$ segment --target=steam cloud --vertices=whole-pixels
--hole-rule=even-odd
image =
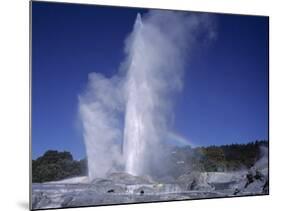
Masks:
[[[161,170],[166,168],[160,164],[165,164],[163,145],[170,127],[169,123],[173,113],[173,96],[183,88],[183,76],[187,61],[199,42],[213,38],[214,34],[211,15],[153,10],[142,16],[138,14],[132,31],[125,41],[125,50],[126,58],[120,66],[118,73],[110,78],[106,78],[102,74],[96,73],[89,74],[89,80],[87,88],[79,97],[79,112],[83,126],[83,133],[87,152],[89,176],[90,178],[105,177],[108,173],[121,170],[136,175],[146,175],[161,174]]]

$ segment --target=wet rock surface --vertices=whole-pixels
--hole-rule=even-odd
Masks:
[[[146,202],[189,199],[200,198],[223,197],[239,195],[245,195],[268,194],[268,169],[258,169],[254,167],[247,171],[231,172],[194,172],[187,174],[181,176],[172,182],[168,183],[164,183],[156,181],[148,177],[138,177],[130,175],[126,173],[115,173],[110,175],[105,179],[96,179],[87,183],[74,183],[70,184],[64,183],[34,183],[32,186],[32,209],[71,207],[96,205],[111,204],[116,204],[142,202]]]

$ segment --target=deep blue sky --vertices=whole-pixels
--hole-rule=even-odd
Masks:
[[[100,72],[110,77],[115,74],[124,57],[123,51],[124,45],[124,40],[131,30],[137,13],[143,13],[147,11],[138,9],[94,6],[85,5],[33,2],[32,7],[32,158],[42,155],[47,149],[68,150],[73,154],[75,159],[79,159],[85,157],[85,152],[82,134],[78,119],[78,96],[85,88],[89,72]],[[185,74],[185,86],[182,94],[177,96],[174,131],[197,145],[240,143],[261,139],[268,139],[268,22],[268,18],[263,17],[228,15],[216,15],[217,27],[217,38],[205,48],[195,52]]]

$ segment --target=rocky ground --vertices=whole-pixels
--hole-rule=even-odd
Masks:
[[[32,184],[32,208],[36,209],[85,206],[111,204],[115,204],[158,201],[177,200],[204,198],[233,196],[246,195],[257,195],[268,194],[268,168],[258,168],[254,167],[249,170],[230,172],[193,172],[182,175],[175,180],[165,181],[156,181],[148,177],[138,177],[130,175],[126,173],[114,173],[110,175],[105,179],[97,179],[90,181],[84,177],[56,182],[42,183],[36,183]]]

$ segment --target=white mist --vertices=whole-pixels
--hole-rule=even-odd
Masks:
[[[187,59],[191,53],[191,48],[197,41],[196,36],[203,31],[208,38],[210,30],[210,18],[206,15],[197,15],[178,12],[160,11],[154,10],[142,16],[138,14],[134,24],[133,30],[126,40],[125,45],[126,60],[122,64],[118,74],[109,79],[98,73],[90,73],[88,86],[85,92],[79,96],[79,111],[83,126],[83,131],[88,161],[89,178],[104,177],[109,173],[116,171],[125,171],[134,175],[147,175],[160,174],[166,168],[163,147],[164,141],[168,132],[173,112],[173,100],[176,93],[180,91],[183,85],[183,76]]]

